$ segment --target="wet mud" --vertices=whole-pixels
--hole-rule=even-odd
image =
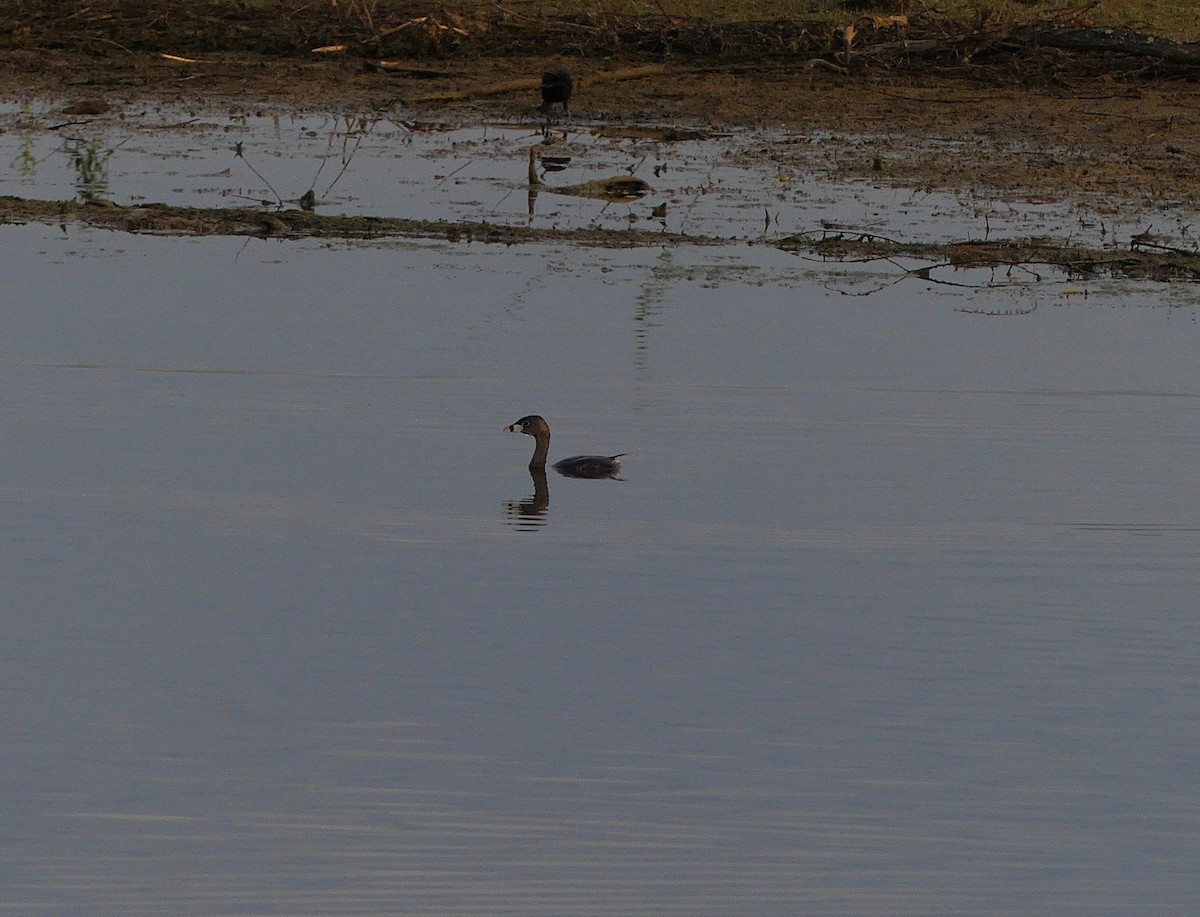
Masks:
[[[548,66],[567,66],[577,78],[572,117],[596,132],[656,132],[665,140],[768,129],[816,136],[831,173],[842,179],[921,193],[948,193],[1024,206],[1087,210],[1090,218],[1138,221],[1137,229],[1097,247],[1064,238],[1062,260],[1113,264],[1112,248],[1127,249],[1134,264],[1187,259],[1193,249],[1191,216],[1200,202],[1200,142],[1194,137],[1200,90],[1189,77],[1188,62],[1013,43],[1013,28],[954,35],[939,22],[893,24],[858,39],[860,54],[846,57],[829,33],[799,30],[786,37],[778,28],[742,26],[725,32],[613,20],[573,29],[579,40],[565,44],[563,23],[503,23],[445,11],[438,17],[396,6],[388,23],[367,24],[335,15],[333,4],[296,10],[192,3],[168,17],[153,14],[154,5],[127,1],[96,5],[50,4],[37,16],[21,5],[0,5],[11,33],[0,46],[0,90],[7,99],[51,98],[62,102],[56,127],[121,116],[121,107],[141,98],[173,105],[219,104],[220,100],[298,110],[367,112],[413,125],[538,120],[537,77]],[[123,207],[6,197],[0,201],[0,221],[77,220],[125,231],[365,238],[394,235],[511,242],[571,239],[587,244],[661,244],[675,239],[657,230],[495,226],[484,220],[423,220],[392,214],[338,216],[284,208],[193,208],[160,203]],[[873,54],[898,42],[937,42],[945,53]],[[1140,233],[1161,243],[1161,251],[1135,245]],[[784,162],[779,180],[806,163]],[[1043,240],[1009,239],[1017,247]]]

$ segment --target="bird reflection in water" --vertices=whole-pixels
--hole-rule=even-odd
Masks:
[[[505,501],[504,506],[507,525],[523,531],[534,530],[545,526],[548,521],[548,514],[550,498],[546,473],[544,469],[531,469],[530,474],[535,489],[532,495],[522,500],[513,500]]]

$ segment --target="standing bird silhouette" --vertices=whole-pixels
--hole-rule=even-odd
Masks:
[[[561,103],[565,117],[570,117],[569,104],[574,84],[571,74],[566,69],[549,69],[542,74],[541,90],[542,102],[541,110],[548,115],[551,105]]]

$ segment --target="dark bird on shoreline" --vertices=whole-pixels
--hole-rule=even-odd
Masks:
[[[554,463],[553,468],[562,475],[570,477],[595,479],[608,478],[617,478],[620,472],[620,459],[625,453],[608,456],[594,455],[573,456]],[[523,433],[534,437],[536,441],[535,450],[529,464],[530,471],[536,473],[545,469],[550,440],[550,429],[544,418],[538,415],[527,415],[504,429],[508,432]]]
[[[573,80],[571,75],[566,69],[549,69],[542,74],[541,90],[542,102],[541,110],[548,114],[551,105],[561,103],[563,107],[564,116],[570,117],[569,104],[573,89]]]

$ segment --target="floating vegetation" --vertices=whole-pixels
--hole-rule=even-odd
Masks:
[[[68,156],[75,173],[75,188],[80,201],[87,202],[98,200],[104,197],[108,189],[108,163],[115,150],[102,148],[98,139],[66,138],[63,143],[63,150]]]

